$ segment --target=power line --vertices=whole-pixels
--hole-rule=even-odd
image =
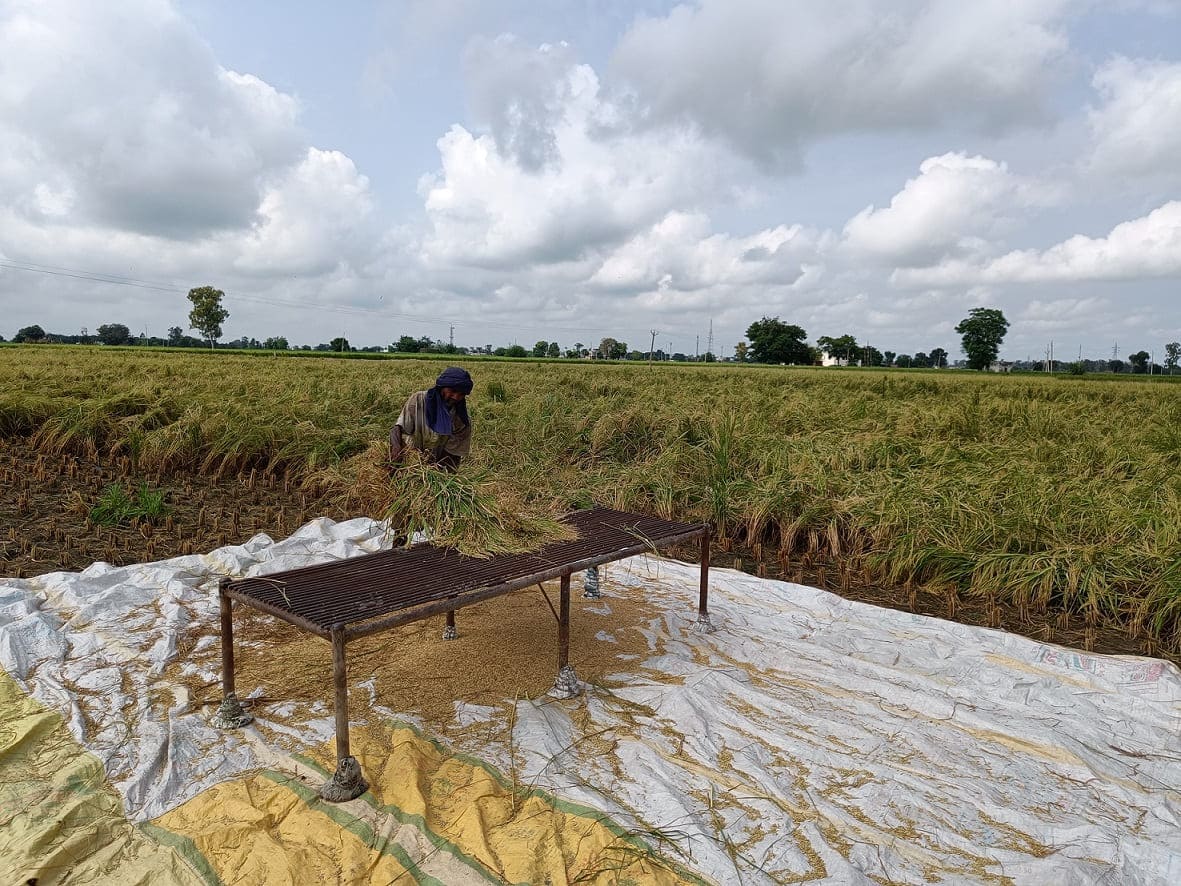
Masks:
[[[49,266],[34,266],[34,263],[17,263],[4,259],[0,259],[0,267],[50,275],[67,277],[154,290],[160,291],[179,292],[185,291],[172,286],[165,286],[137,280],[130,278],[122,278],[115,275],[105,275],[98,272],[87,272]]]

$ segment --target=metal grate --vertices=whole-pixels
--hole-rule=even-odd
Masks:
[[[409,611],[451,601],[458,606],[572,571],[607,562],[704,534],[707,527],[602,508],[573,512],[563,519],[577,530],[577,539],[558,542],[529,553],[476,558],[426,544],[375,553],[228,583],[225,590],[233,597],[326,637],[334,626],[358,626],[350,634],[368,633],[363,623],[383,618],[381,626],[414,619]],[[391,620],[390,616],[408,610],[408,618]]]

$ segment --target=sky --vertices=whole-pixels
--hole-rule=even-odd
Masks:
[[[1000,309],[1011,324],[1000,354],[1008,359],[1085,357],[1102,360],[1146,349],[1162,361],[1165,343],[1181,339],[1181,0],[829,0],[698,0],[688,3],[569,0],[411,0],[338,4],[225,0],[0,0],[0,336],[31,324],[69,334],[115,322],[157,337],[188,323],[188,289],[210,284],[226,292],[224,338],[279,336],[311,345],[342,335],[354,346],[385,345],[406,334],[472,346],[558,341],[564,348],[612,337],[642,351],[705,352],[728,356],[755,320],[773,316],[806,329],[808,339],[849,334],[882,350],[962,352],[955,327],[975,306]]]

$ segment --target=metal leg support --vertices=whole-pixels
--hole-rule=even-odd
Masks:
[[[570,573],[566,573],[561,576],[560,587],[558,675],[554,685],[549,691],[549,696],[557,698],[570,698],[578,695],[583,691],[574,669],[569,663],[569,622],[570,600]]]
[[[334,624],[332,632],[333,667],[335,702],[337,765],[335,773],[320,789],[319,796],[329,802],[342,802],[354,799],[364,793],[370,787],[363,776],[359,762],[350,753],[347,690],[347,673],[345,655],[345,636],[343,626]]]
[[[225,591],[230,579],[222,579],[219,583],[219,600],[221,623],[221,642],[223,681],[223,700],[211,722],[215,727],[223,729],[235,729],[244,727],[254,720],[253,716],[247,713],[236,696],[235,687],[232,612],[232,600]]]
[[[442,637],[444,641],[456,640],[459,636],[457,631],[454,611],[451,610],[446,613],[446,622]]]
[[[716,629],[710,618],[708,610],[708,583],[710,559],[710,548],[711,534],[707,526],[701,537],[700,548],[700,579],[698,617],[693,627],[694,630],[700,633],[713,633]]]
[[[584,575],[584,590],[582,596],[588,599],[601,599],[599,567],[593,566],[585,570]]]

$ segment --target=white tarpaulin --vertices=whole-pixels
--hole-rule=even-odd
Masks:
[[[698,876],[720,883],[983,882],[1181,884],[1181,672],[1160,660],[1085,654],[1007,634],[858,604],[815,589],[717,569],[711,572],[711,610],[719,631],[705,636],[690,631],[698,567],[642,557],[606,568],[603,600],[583,603],[573,618],[602,618],[601,643],[613,641],[612,599],[644,597],[661,613],[642,623],[649,654],[619,657],[617,671],[591,683],[581,698],[559,704],[518,700],[510,747],[458,746],[573,810],[596,810]],[[154,822],[219,785],[261,770],[294,776],[307,767],[288,754],[291,740],[317,746],[332,736],[331,712],[313,705],[283,705],[283,716],[239,732],[218,732],[166,670],[179,664],[216,686],[217,577],[262,574],[378,549],[382,527],[367,520],[316,520],[282,543],[260,535],[244,545],[152,564],[0,580],[0,664],[21,690],[62,717],[72,739],[99,759],[131,822]],[[483,883],[495,866],[455,850],[462,872]],[[455,715],[466,723],[493,716],[492,708],[459,704]],[[234,870],[209,861],[206,882],[234,882]],[[396,856],[415,881],[429,881],[412,858]],[[349,672],[354,693],[366,692],[363,666]],[[392,801],[373,814],[399,816]],[[186,858],[205,864],[190,840]],[[448,867],[432,875],[447,883]]]

